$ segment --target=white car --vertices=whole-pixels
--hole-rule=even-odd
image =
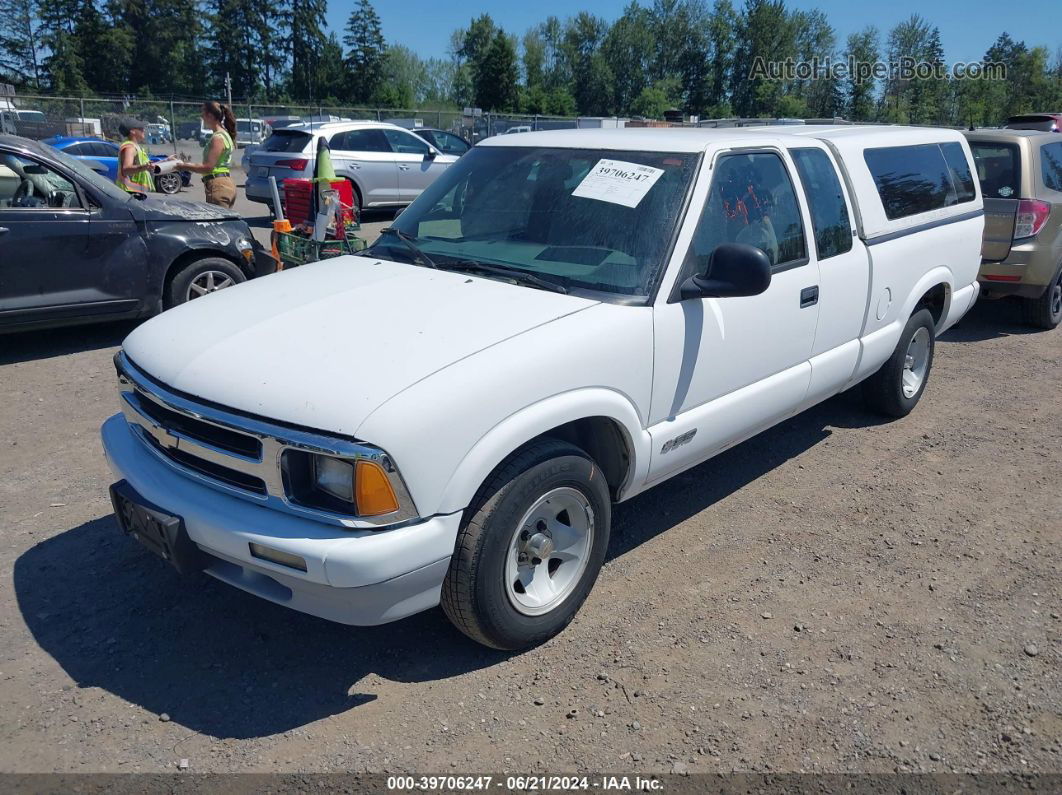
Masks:
[[[339,258],[247,283],[168,311],[134,330],[117,356],[121,410],[101,428],[107,456],[118,478],[111,494],[122,528],[183,571],[200,570],[265,599],[338,622],[365,625],[393,620],[440,604],[459,629],[490,647],[517,649],[540,643],[566,626],[590,591],[606,554],[612,506],[861,381],[870,405],[895,418],[911,411],[927,387],[936,339],[975,303],[984,211],[967,144],[958,131],[887,127],[792,129],[556,131],[487,139],[440,176],[362,256]]]

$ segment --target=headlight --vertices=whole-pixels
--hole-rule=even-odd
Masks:
[[[396,513],[402,507],[391,477],[398,477],[386,457],[381,461],[365,458],[348,458],[288,449],[285,453],[283,465],[289,498],[302,505],[347,515],[362,517],[378,517]]]
[[[333,457],[320,455],[313,455],[311,461],[313,472],[313,484],[315,488],[351,504],[355,503],[354,485],[355,467],[351,462]]]
[[[237,249],[241,252],[244,258],[249,262],[253,260],[254,254],[254,246],[252,241],[247,239],[239,239],[236,244]]]

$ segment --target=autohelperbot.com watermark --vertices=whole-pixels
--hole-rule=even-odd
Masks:
[[[839,59],[814,57],[808,60],[798,60],[791,58],[780,60],[770,60],[758,55],[754,60],[749,72],[748,78],[776,81],[827,79],[859,83],[884,80],[1005,80],[1007,71],[1005,63],[989,61],[954,62],[950,65],[940,61],[928,61],[906,56],[890,61],[864,61],[851,56]]]

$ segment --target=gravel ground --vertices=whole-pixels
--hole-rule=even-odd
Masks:
[[[110,359],[129,324],[0,338],[0,771],[174,771],[184,758],[190,772],[383,770],[427,772],[704,771],[946,771],[1049,772],[1062,770],[1060,531],[1062,527],[1062,402],[1059,398],[1062,332],[1032,333],[1018,324],[1014,305],[984,304],[939,343],[933,377],[920,407],[906,420],[885,424],[864,410],[855,394],[842,395],[617,508],[608,562],[582,613],[560,637],[530,652],[512,656],[476,647],[449,626],[438,609],[389,626],[361,630],[334,625],[259,600],[204,577],[181,578],[120,533],[111,517],[98,426],[116,407]]]

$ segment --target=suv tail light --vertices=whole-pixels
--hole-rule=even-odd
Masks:
[[[1051,205],[1042,201],[1026,199],[1020,199],[1018,208],[1013,238],[1018,239],[1035,236],[1043,227],[1051,211]]]
[[[276,161],[274,165],[277,167],[285,167],[295,171],[303,171],[307,166],[309,162],[307,159],[288,159]]]

